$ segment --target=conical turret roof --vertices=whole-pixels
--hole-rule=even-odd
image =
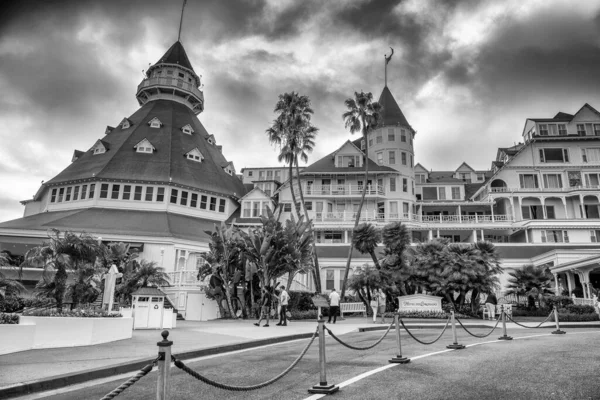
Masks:
[[[382,125],[400,125],[405,126],[410,128],[411,127],[401,110],[388,87],[385,86],[381,94],[378,102],[383,106],[382,119]]]
[[[128,181],[166,183],[238,198],[245,194],[244,185],[238,177],[229,175],[222,166],[229,163],[213,141],[209,139],[209,134],[191,109],[183,104],[168,100],[158,100],[147,103],[128,118],[132,125],[125,129],[120,126],[107,134],[102,140],[107,143],[109,149],[103,154],[93,154],[93,151],[87,151],[54,178],[44,184],[49,185],[84,180]],[[145,139],[156,149],[151,154],[137,153],[134,147]],[[195,149],[200,152],[203,158],[202,162],[194,162],[187,159],[185,155]],[[157,117],[162,124],[159,129],[150,127],[149,122]],[[186,134],[181,129],[188,124],[193,128],[193,134]]]
[[[155,65],[163,63],[176,64],[189,69],[193,71],[193,68],[191,64],[184,48],[181,42],[177,40],[167,51],[159,60]]]

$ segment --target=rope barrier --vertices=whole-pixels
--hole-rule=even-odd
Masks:
[[[259,389],[269,385],[279,380],[287,374],[296,366],[306,353],[314,341],[318,333],[318,329],[317,329],[306,346],[301,353],[292,363],[288,368],[278,375],[267,381],[259,384],[247,386],[236,386],[220,383],[203,376],[202,375],[186,366],[182,361],[173,356],[172,359],[177,367],[187,373],[191,376],[207,384],[224,390],[235,391],[249,391]]]
[[[414,336],[406,326],[402,320],[403,319],[399,319],[400,322],[408,334],[415,340],[420,343],[424,345],[429,345],[433,344],[439,340],[442,336],[447,328],[450,321],[449,317],[446,322],[446,324],[443,329],[439,336],[433,341],[431,342],[425,342],[420,340]]]
[[[390,331],[392,327],[394,325],[392,322],[386,331],[380,339],[378,340],[372,345],[365,347],[356,347],[351,345],[344,342],[335,335],[331,330],[326,327],[325,326],[325,330],[329,333],[331,337],[337,341],[337,342],[350,349],[355,350],[362,351],[371,349],[380,344]]]
[[[541,325],[548,321],[551,317],[553,313],[553,311],[552,311],[545,320],[538,325],[534,327],[524,325],[519,323],[515,321],[508,315],[507,314],[508,319],[514,323],[522,327],[526,328],[535,329],[541,327]]]
[[[156,364],[159,359],[160,358],[156,358],[152,363],[145,366],[132,377],[100,399],[103,400],[110,400],[117,396],[135,383],[150,372]]]
[[[496,323],[489,333],[488,333],[484,335],[478,335],[471,332],[466,328],[458,318],[455,318],[465,331],[470,335],[477,338],[484,338],[492,334],[497,327],[500,321],[500,317],[499,317],[496,322]]]

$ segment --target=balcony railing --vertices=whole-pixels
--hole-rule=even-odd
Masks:
[[[335,184],[329,185],[309,185],[303,184],[303,191],[305,196],[361,196],[363,192],[364,186],[352,185],[339,185]],[[382,185],[367,185],[366,196],[386,196],[386,187]]]
[[[595,191],[600,190],[600,185],[589,185],[585,186],[579,186],[556,188],[544,188],[540,187],[536,188],[534,187],[530,188],[510,187],[491,187],[489,191],[492,193],[500,193],[523,192],[568,192],[580,190],[593,190]]]
[[[170,281],[171,286],[180,287],[193,287],[198,288],[201,284],[197,277],[199,271],[195,270],[176,270],[178,271],[167,272],[169,283]]]
[[[138,86],[138,92],[142,89],[147,87],[154,86],[177,87],[193,94],[203,102],[204,100],[203,94],[197,87],[192,84],[181,79],[174,78],[160,77],[155,77],[144,79]]]
[[[404,213],[397,214],[395,213],[386,214],[375,211],[362,211],[360,219],[361,222],[380,222],[385,223],[401,221],[408,222],[430,223],[441,224],[445,223],[456,224],[472,224],[495,223],[502,223],[513,222],[512,216],[508,215],[427,215],[420,216],[416,214]],[[313,213],[312,218],[315,223],[329,223],[333,222],[340,223],[347,223],[354,222],[356,217],[356,213],[351,211],[340,211],[338,212],[319,212]]]

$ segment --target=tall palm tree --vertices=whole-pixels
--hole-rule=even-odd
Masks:
[[[353,246],[362,254],[369,254],[371,257],[377,270],[382,269],[375,253],[378,244],[381,240],[381,232],[373,225],[369,223],[364,223],[354,228],[352,239]]]
[[[302,210],[307,221],[310,221],[304,198],[300,179],[299,160],[308,162],[308,154],[313,150],[318,129],[312,125],[311,119],[314,112],[311,106],[309,97],[294,92],[281,94],[274,110],[278,115],[266,132],[271,143],[279,147],[280,151],[277,159],[281,162],[285,162],[289,167],[289,177],[290,189],[297,216],[301,215]],[[314,238],[312,243],[314,267],[312,270],[317,292],[321,292],[320,271]],[[300,203],[295,192],[293,170],[294,165],[296,169],[297,187],[300,199]]]
[[[407,250],[410,249],[410,234],[406,227],[399,222],[393,222],[386,225],[382,230],[381,235],[384,248],[381,266],[381,271],[382,279],[388,282],[389,285],[395,285],[403,295],[413,294],[416,289],[412,284],[411,279],[412,275],[407,261],[408,257]]]
[[[21,268],[29,266],[42,266],[44,270],[43,279],[47,283],[51,282],[54,288],[52,292],[56,303],[57,311],[62,313],[64,296],[67,288],[68,271],[71,270],[75,271],[84,265],[90,263],[94,263],[99,252],[98,244],[96,239],[84,233],[78,235],[72,232],[67,231],[62,236],[60,231],[56,229],[52,229],[49,234],[49,241],[44,242],[41,246],[36,247],[28,251],[25,256],[25,261],[21,264]]]
[[[366,182],[368,181],[368,134],[374,130],[378,125],[383,107],[377,102],[374,103],[372,93],[365,93],[361,91],[360,93],[356,92],[354,98],[349,98],[345,100],[347,110],[342,116],[345,123],[345,127],[353,134],[357,132],[361,132],[365,143],[365,150],[363,156],[363,163],[365,172],[363,190],[354,225],[354,229],[358,226],[365,199],[367,188]],[[352,258],[353,245],[351,243],[348,254],[341,292],[341,298],[344,298],[349,271]]]
[[[545,266],[526,265],[509,273],[507,289],[508,288],[507,294],[514,294],[518,296],[526,296],[528,301],[528,306],[535,309],[535,302],[536,296],[542,304],[544,294],[550,294],[554,293],[551,289],[552,275]]]

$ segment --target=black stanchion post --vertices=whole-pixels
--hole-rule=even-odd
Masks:
[[[157,343],[159,350],[158,370],[157,391],[157,400],[168,400],[169,390],[169,384],[171,360],[171,347],[174,342],[167,340],[169,334],[169,330],[164,330],[161,334],[163,340]]]
[[[410,361],[410,359],[402,356],[401,342],[399,322],[399,316],[397,312],[394,316],[394,320],[396,335],[397,345],[398,349],[397,356],[389,360],[390,363],[400,363],[402,364],[411,362]]]
[[[319,350],[320,372],[320,381],[319,385],[314,385],[311,389],[307,389],[309,393],[324,394],[329,394],[337,392],[339,389],[339,387],[335,385],[328,385],[326,375],[325,335],[324,326],[324,319],[318,319],[319,329]]]
[[[554,306],[554,311],[553,309],[555,321],[556,326],[556,330],[551,333],[553,334],[566,334],[566,332],[561,330],[560,331],[558,312],[556,306]]]
[[[502,340],[512,340],[513,338],[507,335],[506,320],[506,316],[505,311],[503,308],[501,311],[502,320],[503,332],[503,336],[502,336],[497,339]]]
[[[449,349],[464,349],[465,347],[464,345],[460,344],[458,344],[457,340],[457,336],[455,322],[455,317],[454,312],[455,311],[451,310],[452,334],[453,332],[453,344],[446,346]]]

